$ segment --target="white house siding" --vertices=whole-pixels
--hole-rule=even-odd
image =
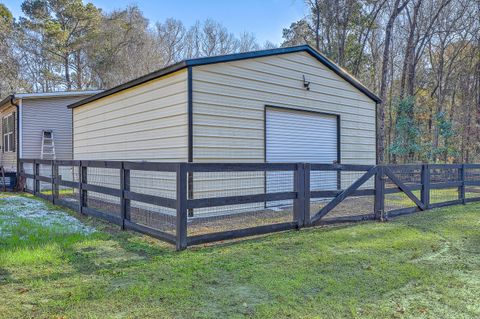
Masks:
[[[41,152],[42,130],[52,130],[54,135],[55,151],[56,159],[63,160],[68,160],[73,158],[72,149],[72,113],[66,106],[86,97],[73,97],[63,98],[56,97],[52,98],[22,99],[22,106],[22,157],[25,158],[41,158]]]
[[[74,129],[74,160],[102,160],[184,162],[188,160],[188,115],[187,70],[181,70],[170,75],[156,79],[73,109]],[[169,173],[137,171],[131,171],[131,190],[137,192],[168,197],[175,197],[175,174]],[[88,180],[98,185],[119,188],[119,170],[111,169],[91,168],[88,172]],[[141,208],[153,211],[172,213],[170,210],[139,203],[132,202],[132,208]],[[105,196],[97,195],[105,201],[117,200]]]
[[[306,52],[286,54],[193,67],[193,162],[261,162],[265,161],[264,138],[264,106],[268,105],[340,115],[341,145],[341,162],[345,164],[375,164],[375,102],[369,98]],[[222,194],[252,194],[264,192],[264,174],[257,173],[256,178],[247,181],[239,174],[230,178],[232,186]],[[198,197],[204,197],[212,194],[208,185],[198,181],[199,186],[195,189]],[[343,184],[349,183],[354,177],[344,174],[342,178]],[[303,85],[303,75],[310,83],[310,91],[306,90]],[[210,190],[203,193],[204,188]]]
[[[7,172],[17,172],[17,147],[15,148],[15,152],[5,152],[3,143],[3,126],[2,128],[3,123],[2,119],[7,116],[14,112],[16,113],[15,117],[15,126],[17,126],[16,122],[18,119],[18,113],[15,106],[12,105],[8,106],[4,106],[0,111],[0,130],[1,140],[0,142],[1,148],[0,152],[1,164]],[[18,132],[17,127],[15,127],[15,145],[17,144]]]

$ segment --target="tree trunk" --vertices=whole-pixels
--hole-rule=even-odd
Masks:
[[[415,48],[416,44],[414,40],[417,27],[417,21],[418,13],[422,4],[422,0],[417,0],[414,6],[413,16],[409,24],[409,34],[407,40],[402,71],[400,87],[400,97],[402,100],[405,96],[405,91],[407,95],[413,96],[413,88],[415,62],[414,63],[415,55]]]
[[[387,95],[387,78],[388,66],[390,55],[390,49],[392,33],[395,21],[400,12],[405,8],[409,0],[407,0],[399,7],[400,0],[395,0],[394,4],[394,8],[390,16],[385,29],[385,40],[384,49],[382,57],[381,82],[380,87],[380,97],[382,101],[377,107],[377,129],[378,127],[377,136],[377,162],[380,164],[384,163],[385,139],[385,106]]]
[[[72,85],[70,77],[69,59],[69,54],[66,54],[64,61],[65,75],[65,79],[66,83],[67,91],[70,91],[72,87]]]
[[[80,50],[76,52],[75,53],[75,57],[76,77],[76,89],[78,90],[82,90],[83,88],[83,68],[81,62],[81,52]]]

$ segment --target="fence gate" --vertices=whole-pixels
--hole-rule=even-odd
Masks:
[[[383,178],[385,187],[384,198],[384,209],[386,218],[396,216],[411,212],[426,210],[428,206],[429,184],[429,178],[428,176],[429,170],[427,165],[406,165],[398,166],[391,165],[387,166],[383,166]]]
[[[377,166],[363,165],[339,165],[311,164],[310,179],[323,175],[328,176],[332,171],[336,172],[337,178],[336,188],[328,190],[317,190],[314,185],[310,183],[310,210],[313,214],[309,219],[312,225],[328,222],[334,222],[342,221],[346,222],[371,219],[375,219],[375,208],[377,205],[375,199],[376,192],[374,187],[375,183],[375,176],[379,171]],[[340,204],[348,206],[349,203],[354,205],[354,201],[348,201],[348,199],[361,199],[362,203],[362,210],[357,206],[343,209],[338,212],[332,213]],[[328,215],[333,218],[324,219]]]

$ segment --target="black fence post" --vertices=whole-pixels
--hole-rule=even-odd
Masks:
[[[384,167],[381,165],[377,165],[376,169],[374,185],[375,190],[374,191],[375,196],[374,203],[374,211],[375,219],[381,221],[385,220],[385,186]]]
[[[176,174],[176,250],[182,250],[187,248],[187,194],[187,167],[185,163],[181,163],[177,165]]]
[[[83,188],[83,184],[86,184],[88,180],[87,171],[87,167],[84,166],[82,161],[80,161],[79,170],[80,175],[79,182],[79,196],[80,213],[85,214],[84,211],[84,207],[87,207],[87,196],[88,196],[87,192],[88,191]]]
[[[430,168],[428,164],[424,164],[422,165],[421,176],[421,200],[424,205],[425,209],[428,209],[430,205]]]
[[[462,166],[459,170],[459,178],[461,182],[461,186],[458,189],[459,198],[462,202],[462,204],[465,204],[466,202],[466,190],[465,186],[466,174],[466,168],[465,164],[462,164]]]
[[[21,187],[21,180],[25,173],[24,168],[24,164],[22,160],[20,158],[18,166],[19,168],[19,169],[17,173],[17,178],[16,187],[15,185],[16,190],[22,192],[25,190],[26,186],[26,182],[22,190]],[[25,180],[26,181],[26,177]]]
[[[125,230],[125,222],[126,220],[130,221],[130,200],[125,198],[125,192],[131,191],[130,190],[130,170],[124,168],[124,162],[122,162],[122,166],[120,172],[121,177],[120,175],[121,201],[121,206],[122,226],[122,230]]]
[[[304,163],[297,163],[296,168],[294,172],[294,187],[293,191],[296,192],[296,199],[294,199],[293,210],[294,220],[297,224],[297,228],[301,228],[304,226],[305,204],[305,198],[304,189],[305,185],[304,181],[305,177],[304,170]]]
[[[34,177],[33,184],[33,191],[35,196],[38,196],[39,189],[40,183],[38,179],[37,178],[39,175],[39,164],[38,164],[35,159],[33,162],[33,171]]]
[[[304,166],[304,216],[303,221],[304,219],[304,226],[306,227],[311,225],[310,206],[310,184],[311,168],[311,164],[309,163],[305,163]]]
[[[55,184],[56,186],[56,177],[55,166],[55,162],[53,159],[51,162],[51,193],[52,195],[51,200],[54,205],[55,203],[56,189]]]
[[[79,183],[78,190],[78,211],[79,213],[83,213],[82,208],[82,193],[83,189],[82,182],[82,161],[80,161],[78,167],[77,166],[78,172],[78,185]],[[75,172],[74,170],[72,175],[74,176]],[[74,167],[74,166],[75,165],[71,166]]]
[[[55,160],[54,163],[54,178],[55,178],[54,182],[55,192],[54,197],[55,195],[57,199],[60,198],[60,183],[61,177],[58,164]]]

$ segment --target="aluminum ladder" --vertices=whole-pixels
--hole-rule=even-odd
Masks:
[[[41,155],[41,159],[54,160],[56,159],[55,148],[53,131],[51,130],[43,130],[42,133],[42,140]]]

